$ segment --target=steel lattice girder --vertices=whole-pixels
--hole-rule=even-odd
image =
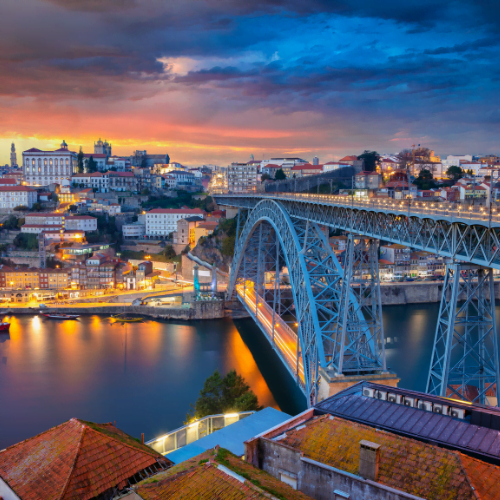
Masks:
[[[255,251],[261,246],[265,247],[262,240],[263,223],[273,226],[288,269],[298,325],[298,336],[303,365],[305,382],[304,390],[310,405],[315,403],[319,382],[319,365],[328,367],[325,352],[332,358],[334,335],[339,318],[339,310],[341,289],[342,269],[323,232],[317,224],[290,218],[280,203],[270,200],[263,200],[250,212],[236,243],[228,292],[228,296],[233,296],[236,285],[254,277],[258,288],[263,278],[258,266],[259,256],[270,253],[265,248]],[[360,309],[357,305],[354,308],[363,319]],[[356,301],[352,293],[350,301]]]
[[[496,398],[500,380],[496,326],[493,273],[492,269],[483,269],[476,266],[454,264],[447,267],[427,385],[426,392],[445,397],[457,398],[483,404],[487,403],[487,395]],[[477,387],[477,394],[470,392],[470,386]],[[465,299],[463,303],[457,303]]]
[[[332,367],[336,373],[369,373],[386,371],[385,342],[383,328],[378,265],[378,249],[375,239],[366,240],[349,233],[344,268],[344,278],[342,284],[341,307],[341,317],[335,333],[335,354],[332,360]]]
[[[465,221],[453,221],[444,217],[436,218],[412,215],[396,209],[392,213],[389,208],[384,210],[351,208],[326,202],[295,200],[279,193],[274,199],[279,200],[290,217],[313,221],[323,225],[395,243],[482,266],[500,269],[500,227],[496,224],[491,227],[484,224],[469,224]],[[262,199],[269,199],[258,195],[219,195],[216,203],[242,208],[252,208]]]

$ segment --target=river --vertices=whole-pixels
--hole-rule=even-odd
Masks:
[[[223,320],[187,323],[147,321],[136,324],[112,324],[106,317],[86,316],[77,321],[58,322],[35,316],[20,316],[11,318],[10,335],[0,334],[0,449],[41,432],[72,417],[99,422],[115,421],[119,428],[137,437],[142,433],[149,439],[181,425],[190,406],[196,399],[205,379],[217,369],[224,373],[233,368],[243,375],[263,406],[273,406],[293,415],[305,408],[305,399],[259,330],[251,320]],[[401,377],[400,386],[420,390],[424,390],[439,304],[434,303],[384,307],[384,322],[387,339],[387,360],[389,367]]]

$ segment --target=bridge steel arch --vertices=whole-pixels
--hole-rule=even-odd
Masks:
[[[427,385],[427,392],[481,403],[498,405],[498,388],[500,384],[499,356],[496,329],[493,269],[500,269],[500,213],[474,213],[472,207],[470,215],[462,208],[438,210],[415,208],[411,201],[384,205],[375,202],[355,203],[352,198],[348,204],[339,197],[293,193],[278,193],[272,197],[298,226],[299,221],[327,226],[368,237],[397,243],[453,259],[447,266]],[[216,196],[219,204],[251,210],[270,197],[264,195],[228,195]],[[477,387],[476,395],[470,395],[468,386]]]
[[[297,313],[298,337],[299,346],[298,353],[301,357],[304,376],[304,381],[297,381],[305,393],[309,406],[316,403],[319,386],[319,366],[337,373],[342,373],[341,365],[345,355],[352,358],[355,342],[344,342],[345,338],[339,331],[339,310],[341,303],[343,271],[323,232],[317,224],[291,218],[281,203],[270,199],[260,201],[248,214],[243,227],[238,227],[231,277],[227,293],[229,297],[234,297],[238,283],[243,284],[249,279],[254,278],[256,291],[262,296],[261,288],[263,281],[264,265],[260,255],[266,251],[264,247],[269,240],[269,233],[266,228],[272,227],[283,251],[283,257],[288,268],[293,299]],[[374,358],[376,364],[375,368],[385,368],[385,361],[367,351],[364,355],[364,364],[373,368]],[[360,318],[359,324],[364,325],[363,314],[360,307],[353,307],[349,309]],[[355,296],[351,293],[348,299],[351,304],[357,303]],[[369,332],[365,338],[370,339]]]

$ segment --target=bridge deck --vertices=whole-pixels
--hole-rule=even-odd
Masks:
[[[217,195],[217,198],[252,199],[259,199],[270,198],[278,200],[292,200],[368,211],[373,212],[421,218],[430,218],[434,220],[443,220],[450,223],[459,222],[470,225],[476,224],[492,227],[500,227],[500,211],[493,207],[488,208],[477,206],[471,206],[445,202],[437,203],[432,203],[415,200],[374,199],[370,198],[365,199],[347,196],[299,193],[260,193],[258,194],[233,194]]]
[[[274,332],[273,329],[273,309],[259,296],[256,297],[255,290],[250,287],[244,289],[243,285],[236,285],[236,291],[239,299],[264,333],[271,344],[276,350],[287,368],[294,378],[296,378],[297,366],[297,335],[279,315],[274,314]],[[304,374],[301,357],[299,357],[299,365],[298,365],[300,384],[303,389],[304,383]]]

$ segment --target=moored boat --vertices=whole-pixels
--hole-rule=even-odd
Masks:
[[[10,325],[10,323],[5,321],[1,322],[0,323],[0,331],[9,331]]]
[[[41,315],[50,319],[70,320],[72,320],[76,319],[80,317],[80,315],[68,314],[50,313],[46,313]]]
[[[118,322],[139,322],[143,321],[143,318],[141,317],[135,317],[129,318],[118,315],[116,316],[112,316],[111,319],[113,319]]]

